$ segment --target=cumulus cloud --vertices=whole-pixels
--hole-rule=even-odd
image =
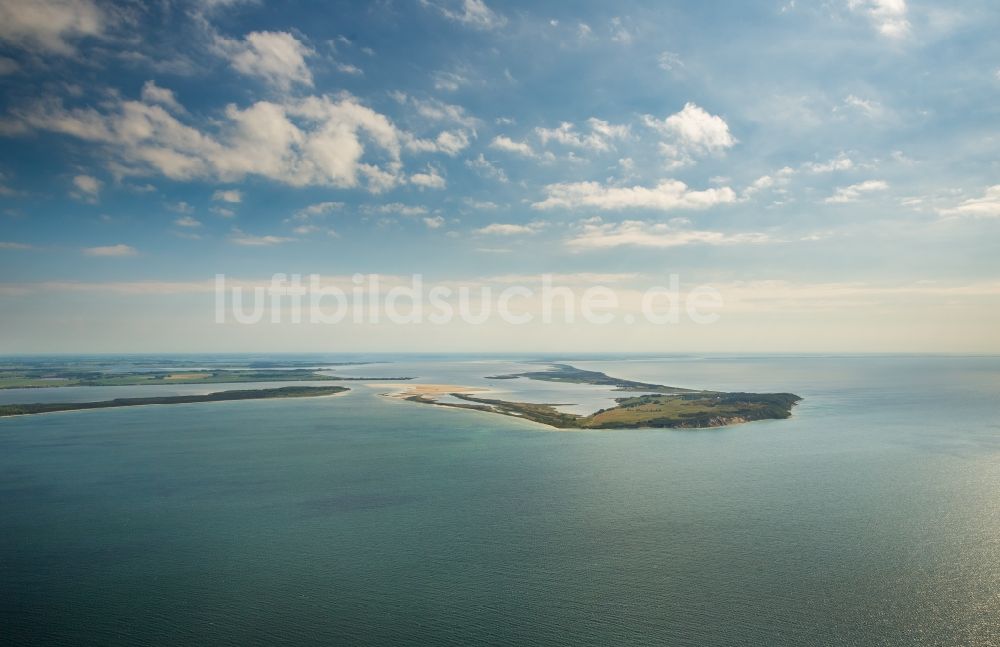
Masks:
[[[181,227],[190,228],[197,228],[202,226],[202,223],[196,219],[190,216],[183,216],[174,220],[174,224]]]
[[[488,160],[480,153],[477,158],[466,160],[465,165],[483,178],[494,179],[505,184],[510,181],[503,168]]]
[[[437,189],[444,189],[446,186],[446,180],[440,175],[436,169],[428,168],[426,172],[412,174],[410,177],[410,183],[422,188]]]
[[[521,141],[515,141],[503,135],[497,135],[490,144],[490,147],[495,149],[513,153],[527,157],[535,157],[535,152],[528,143]]]
[[[536,128],[535,132],[541,140],[543,145],[547,145],[551,142],[555,142],[564,146],[601,152],[611,150],[614,140],[627,138],[630,128],[626,125],[615,125],[603,120],[591,117],[587,122],[587,132],[580,132],[571,122],[562,122],[557,128]]]
[[[243,246],[268,246],[280,244],[293,241],[293,238],[283,237],[271,235],[254,235],[248,234],[239,229],[233,229],[229,237],[230,242]]]
[[[736,194],[729,186],[698,191],[690,190],[685,183],[677,180],[664,180],[652,188],[640,186],[622,187],[603,185],[597,182],[558,183],[545,186],[547,198],[531,205],[537,209],[589,207],[604,210],[645,209],[666,211],[680,209],[706,209],[716,205],[736,202]]]
[[[834,194],[826,198],[824,202],[829,204],[848,203],[854,202],[861,198],[864,194],[886,190],[889,185],[885,181],[879,180],[868,180],[863,182],[844,187],[837,188]]]
[[[343,202],[325,201],[324,202],[314,203],[300,210],[297,214],[306,217],[306,218],[311,217],[324,215],[336,210],[342,209],[345,205]]]
[[[847,4],[850,10],[867,16],[880,33],[891,39],[899,39],[904,37],[909,33],[910,25],[907,16],[908,8],[905,0],[847,0]]]
[[[994,185],[986,189],[982,197],[965,200],[956,206],[939,210],[940,214],[946,216],[957,216],[982,217],[990,218],[993,217],[1000,217],[1000,185]]]
[[[477,29],[488,30],[500,28],[506,24],[506,18],[498,14],[488,7],[483,0],[461,0],[457,3],[449,0],[442,0],[438,2],[432,2],[428,0],[420,0],[423,6],[436,8],[440,13],[449,19]]]
[[[142,101],[148,104],[159,104],[174,112],[181,113],[185,112],[184,108],[180,104],[171,90],[159,86],[153,81],[149,80],[144,85],[141,91],[141,97]]]
[[[542,223],[536,222],[525,224],[501,223],[493,223],[481,228],[476,229],[474,233],[485,235],[513,235],[530,234],[535,233],[542,228]]]
[[[85,255],[97,257],[120,257],[133,256],[138,253],[136,249],[128,245],[122,244],[106,246],[87,247],[82,250]]]
[[[434,99],[419,99],[402,92],[394,92],[390,95],[401,105],[412,107],[414,116],[426,122],[452,124],[460,127],[442,131],[434,138],[420,138],[407,134],[403,137],[406,149],[417,152],[439,152],[450,156],[454,156],[469,146],[470,138],[475,137],[479,120],[467,114],[463,107],[447,103]]]
[[[885,111],[882,105],[877,101],[860,97],[851,94],[844,98],[844,106],[850,109],[861,113],[870,118],[877,118],[885,115]],[[838,111],[835,107],[834,111]]]
[[[73,192],[73,196],[79,199],[90,202],[95,202],[99,196],[101,187],[101,183],[97,178],[87,175],[78,175],[73,178],[73,184],[76,190]]]
[[[673,52],[668,51],[664,51],[658,56],[657,60],[658,66],[665,71],[674,72],[683,68],[684,64],[679,55]]]
[[[403,135],[387,117],[363,105],[347,94],[336,97],[315,96],[278,102],[259,101],[243,109],[231,104],[206,132],[189,125],[159,105],[122,99],[99,110],[92,108],[65,108],[60,101],[49,101],[19,109],[0,122],[0,129],[10,135],[38,130],[65,134],[103,145],[109,156],[108,165],[119,176],[161,174],[173,180],[200,179],[234,183],[248,176],[259,176],[293,186],[324,185],[350,189],[365,183],[371,192],[381,192],[401,182],[400,152]],[[382,165],[364,159],[369,150],[380,154]]]
[[[416,115],[432,122],[453,123],[462,126],[474,131],[480,123],[478,119],[468,114],[462,106],[451,104],[435,99],[420,99],[401,92],[392,93],[393,98],[402,105],[409,105],[413,107]]]
[[[737,143],[724,119],[716,115],[712,115],[698,105],[688,102],[680,111],[660,120],[650,115],[644,115],[643,122],[663,136],[664,140],[660,145],[661,152],[671,161],[670,167],[681,166],[692,163],[696,157],[723,153]]]
[[[422,220],[425,226],[430,229],[437,229],[441,227],[445,224],[445,219],[441,216],[432,216],[428,217],[424,217]]]
[[[313,50],[287,32],[253,32],[248,34],[241,40],[218,37],[216,41],[216,49],[228,59],[233,68],[243,74],[260,78],[281,90],[287,91],[295,84],[313,86],[312,75],[306,63],[306,58],[315,54]]]
[[[410,136],[404,136],[406,148],[411,151],[418,152],[439,152],[453,157],[469,146],[469,137],[464,131],[459,130],[441,132],[435,139],[423,139]]]
[[[428,208],[418,205],[408,205],[397,202],[374,206],[369,206],[365,207],[366,211],[374,213],[391,214],[396,214],[404,216],[416,216],[428,213]]]
[[[755,244],[773,242],[768,235],[760,233],[741,233],[731,234],[715,231],[703,231],[680,228],[673,224],[635,220],[628,220],[616,223],[605,223],[598,217],[581,222],[579,231],[564,242],[567,246],[578,250],[603,249],[626,246],[639,247],[664,248],[694,244],[717,245]]]
[[[67,55],[74,51],[71,41],[85,37],[101,36],[107,27],[108,18],[93,0],[3,0],[0,4],[0,39],[15,46],[35,51]]]
[[[242,200],[242,194],[241,190],[231,189],[229,190],[217,190],[213,193],[212,198],[213,201],[220,201],[230,203],[240,203]]]
[[[808,163],[804,165],[805,169],[813,173],[825,173],[839,171],[851,170],[855,165],[852,159],[842,152],[837,157],[821,163]]]

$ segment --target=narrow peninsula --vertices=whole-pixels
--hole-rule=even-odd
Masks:
[[[0,405],[0,417],[78,410],[153,405],[163,405],[263,399],[312,397],[333,395],[348,391],[347,387],[335,386],[307,387],[302,386],[291,386],[282,388],[231,390],[199,395],[188,395],[153,397],[120,398],[106,401],[84,402],[35,403]]]
[[[615,378],[600,372],[582,370],[567,364],[552,364],[552,370],[493,376],[486,379],[527,379],[544,381],[612,386],[614,391],[631,392],[635,394],[615,399],[618,405],[585,416],[562,412],[557,409],[560,404],[543,404],[508,401],[471,395],[483,389],[477,388],[433,389],[422,392],[413,385],[395,396],[413,402],[474,410],[522,418],[561,429],[675,428],[680,429],[710,428],[768,419],[784,419],[790,417],[792,408],[802,397],[789,393],[758,393],[697,390]],[[446,394],[462,402],[445,402],[435,398]]]

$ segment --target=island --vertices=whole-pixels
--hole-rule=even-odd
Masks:
[[[615,391],[639,393],[616,399],[617,405],[585,416],[558,411],[556,403],[542,404],[506,401],[473,394],[484,390],[477,387],[444,388],[440,385],[411,385],[391,395],[412,402],[480,411],[522,418],[560,429],[603,429],[658,428],[690,429],[719,427],[759,420],[788,418],[801,397],[790,393],[758,393],[697,390],[615,378],[600,372],[582,370],[567,364],[551,364],[551,370],[492,376],[486,379],[527,379],[556,382],[613,386]],[[446,394],[462,402],[446,402],[436,398]]]
[[[152,405],[163,405],[265,399],[314,397],[333,395],[349,391],[347,387],[335,386],[309,387],[303,386],[279,387],[281,388],[235,390],[215,392],[207,394],[152,397],[119,398],[105,401],[83,402],[35,403],[0,405],[0,417],[37,414],[64,411]]]

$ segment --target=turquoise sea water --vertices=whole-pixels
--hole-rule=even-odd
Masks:
[[[0,419],[0,642],[7,644],[189,645],[193,644],[654,645],[1000,645],[1000,357],[732,357],[710,356],[651,359],[565,358],[576,365],[620,377],[689,387],[794,392],[805,397],[792,418],[713,430],[551,431],[527,421],[380,398],[380,389],[353,383],[348,395],[315,399],[140,407]],[[540,400],[603,407],[608,393],[521,380],[489,381],[484,377],[528,368],[515,360],[402,357],[389,364],[340,368],[344,374],[421,377],[419,381],[491,386],[512,400],[548,389]],[[146,393],[151,387],[115,387],[114,397]],[[4,401],[36,401],[7,391]]]

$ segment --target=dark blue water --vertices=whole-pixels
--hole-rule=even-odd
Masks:
[[[526,421],[389,400],[358,383],[347,396],[306,400],[216,403],[74,412],[0,420],[0,642],[15,644],[189,645],[193,644],[866,645],[1000,645],[1000,358],[922,357],[812,358],[713,357],[577,363],[621,377],[693,387],[793,391],[806,397],[791,419],[700,431],[551,432]],[[381,369],[396,374],[419,370],[425,381],[460,383],[505,370],[510,362],[407,361]]]

